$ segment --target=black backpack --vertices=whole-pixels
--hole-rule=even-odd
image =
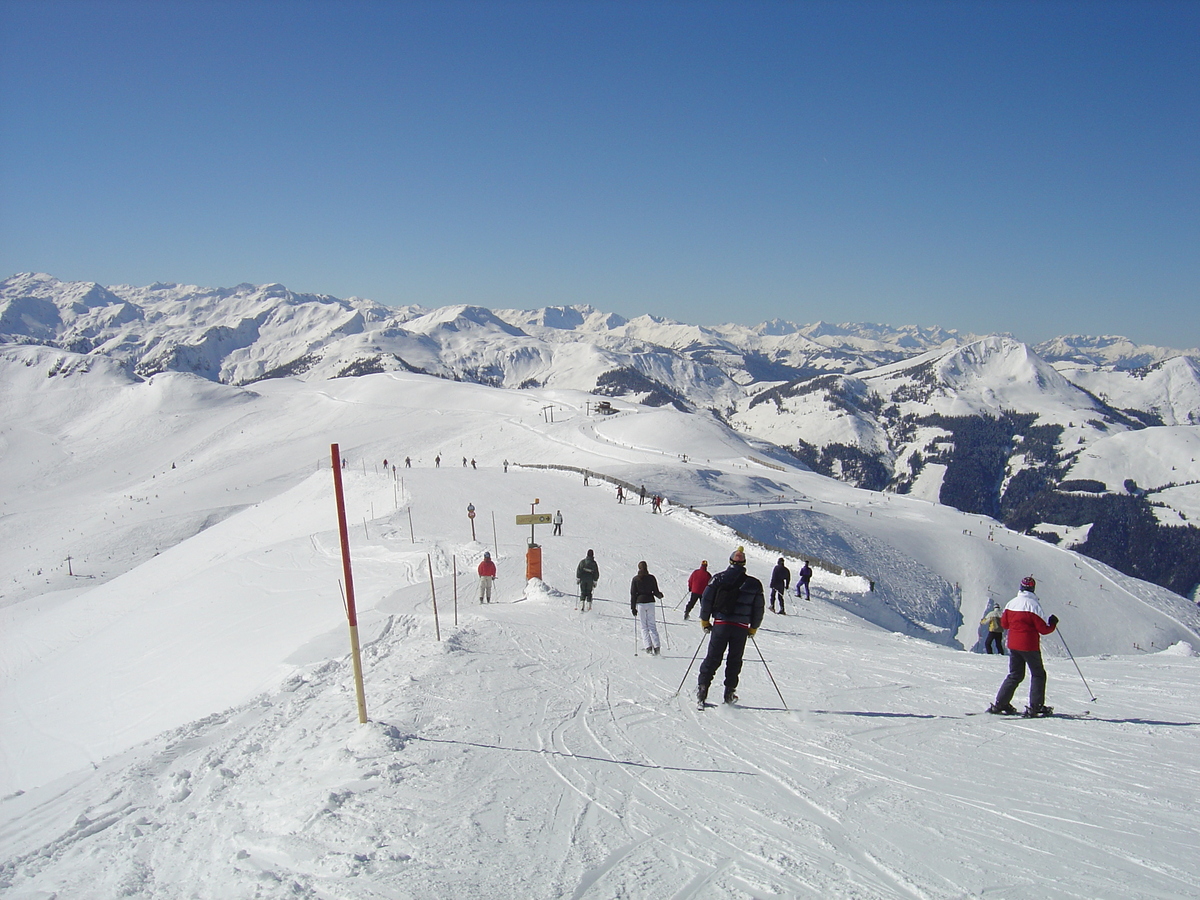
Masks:
[[[718,580],[714,593],[711,610],[711,615],[727,615],[733,612],[741,587],[747,576],[744,571],[735,577],[725,580]]]

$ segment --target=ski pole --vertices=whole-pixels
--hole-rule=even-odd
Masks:
[[[709,632],[705,630],[702,635],[701,642],[699,643],[690,663],[680,683],[672,697],[677,697],[690,672],[691,668],[694,664],[700,650],[704,643],[705,639],[709,636]]]
[[[752,635],[750,638],[763,663],[769,677],[775,687],[778,694],[784,706],[785,710],[789,709],[767,664],[758,646],[756,641]]]
[[[639,625],[638,619],[635,613],[633,628],[635,647],[635,656],[639,656],[638,624]]]
[[[690,589],[689,591],[685,591],[683,596],[679,602],[672,608],[676,611],[684,601],[684,600],[690,597]]]
[[[664,642],[670,651],[671,648],[665,613],[665,607],[663,607],[656,601],[655,605],[656,611],[656,615],[661,619]]]
[[[1090,696],[1090,702],[1094,702],[1097,700],[1086,681],[1083,674],[1073,656],[1063,637],[1060,629],[1056,629],[1062,642],[1064,647],[1076,668]]]

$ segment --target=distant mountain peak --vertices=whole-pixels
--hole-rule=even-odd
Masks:
[[[1094,336],[1073,334],[1060,336],[1036,345],[1037,353],[1050,362],[1070,362],[1079,364],[1099,366],[1112,366],[1122,369],[1140,368],[1178,356],[1189,356],[1200,360],[1200,349],[1194,348],[1182,350],[1137,344],[1127,337],[1116,335]]]

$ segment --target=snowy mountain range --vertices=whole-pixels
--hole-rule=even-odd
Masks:
[[[1193,898],[1200,891],[1200,775],[1194,763],[1200,608],[1178,594],[1067,549],[1087,526],[1062,525],[1059,545],[933,500],[994,478],[1011,501],[1015,484],[1046,475],[1062,441],[1083,440],[1054,491],[1079,504],[1188,503],[1189,485],[1149,492],[1193,452],[1196,424],[1149,425],[1128,401],[1168,367],[1116,382],[1127,395],[1088,388],[1006,336],[922,349],[815,377],[830,381],[805,393],[802,379],[744,382],[750,372],[688,355],[688,325],[553,311],[396,310],[276,289],[8,289],[1,314],[8,340],[0,347],[0,894],[7,898]],[[699,711],[690,694],[705,633],[683,614],[685,583],[706,559],[713,570],[744,544],[750,573],[765,580],[779,558],[817,561],[810,602],[789,595],[786,615],[767,615],[741,669],[737,705]],[[1033,572],[1045,611],[1059,616],[1059,630],[1043,640],[1051,704],[1072,717],[1030,720],[978,715],[996,694],[1007,660],[983,654],[979,619],[990,602],[1004,603]],[[791,418],[787,408],[819,398],[811,416],[850,435],[852,423],[908,481],[907,494],[825,477],[792,439],[754,436]],[[345,572],[333,495],[332,443],[342,467],[367,712],[359,722],[344,610]],[[645,559],[665,594],[657,609],[662,654],[644,654],[629,606],[628,580]],[[562,537],[540,528],[541,577],[529,578],[530,510],[565,513]],[[601,571],[594,610],[581,612],[575,566],[593,549]],[[479,604],[476,566],[485,551],[497,561],[496,603]],[[661,514],[640,503],[617,504],[615,486],[644,487],[667,498]],[[647,379],[634,387],[607,376],[615,413],[596,411],[606,373],[625,368]],[[487,362],[524,389],[473,382],[468,371]],[[710,352],[751,352],[729,337],[703,333]],[[988,455],[1006,433],[1028,463]],[[290,377],[260,377],[309,355]]]
[[[712,413],[747,436],[785,448],[814,470],[872,490],[917,494],[1068,545],[1129,572],[1191,595],[1200,579],[1200,539],[1190,524],[1200,513],[1200,465],[1196,464],[1195,430],[1200,424],[1200,353],[1137,345],[1123,338],[1070,335],[1030,347],[1006,335],[982,337],[934,328],[772,323],[702,327],[646,316],[628,319],[584,306],[502,311],[469,306],[392,308],[363,299],[294,293],[278,284],[215,289],[173,284],[134,287],[62,282],[46,274],[21,274],[0,283],[0,343],[42,345],[67,351],[62,367],[112,362],[137,379],[172,370],[239,387],[286,376],[315,380],[404,371],[497,387],[570,389],[649,405]]]

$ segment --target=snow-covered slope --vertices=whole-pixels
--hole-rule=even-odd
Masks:
[[[946,432],[919,428],[920,421],[935,416],[1000,416],[1008,412],[1034,413],[1041,421],[1071,427],[1064,439],[1094,438],[1100,417],[1109,413],[1094,397],[1079,389],[1020,343],[1006,337],[992,337],[953,349],[930,351],[905,361],[846,376],[823,376],[768,390],[749,399],[730,420],[741,429],[787,446],[802,442],[821,447],[837,442],[892,461],[911,452],[911,444],[925,451],[932,441]]]
[[[1065,512],[1056,488],[1077,455],[1112,435],[1151,426],[1200,426],[1200,363],[1173,350],[1133,346],[1123,339],[1070,337],[1041,347],[1055,365],[1009,336],[977,337],[937,328],[815,324],[804,326],[780,320],[753,326],[699,326],[646,315],[627,319],[584,306],[495,311],[471,306],[389,308],[366,300],[293,293],[279,284],[213,289],[185,285],[115,286],[60,282],[50,276],[25,274],[0,282],[0,341],[66,350],[121,366],[134,379],[172,372],[194,374],[212,382],[246,386],[291,376],[315,382],[402,371],[503,388],[584,391],[612,399],[720,415],[748,436],[792,451],[812,469],[863,487],[906,493],[1001,518],[1014,527],[1046,534],[1096,521],[1106,508],[1101,500]],[[1195,502],[1185,488],[1155,498],[1171,506],[1163,521],[1183,522]],[[1189,594],[1200,574],[1137,570],[1138,574]],[[1168,554],[1191,554],[1188,535],[1170,535]],[[1134,458],[1128,476],[1142,485],[1155,479]],[[1189,460],[1177,481],[1182,485],[1200,481]],[[1115,556],[1089,544],[1086,551],[1115,562]]]
[[[859,490],[798,468],[770,446],[750,444],[713,417],[619,402],[616,416],[587,415],[594,396],[566,390],[507,391],[400,371],[332,380],[272,379],[241,388],[169,371],[138,381],[98,358],[24,345],[0,356],[3,457],[0,625],[0,888],[6,896],[621,897],[954,897],[996,890],[1050,897],[1187,896],[1200,888],[1194,854],[1200,781],[1191,762],[1200,613],[1175,595],[942,505]],[[752,574],[765,578],[776,558],[821,557],[811,602],[791,599],[787,616],[770,616],[751,645],[739,692],[744,707],[698,712],[673,692],[694,683],[701,631],[681,616],[686,576],[704,557],[717,569],[735,544],[746,542]],[[974,653],[982,609],[1032,571],[1089,681],[1085,687],[1056,639],[1045,640],[1053,704],[1095,719],[1025,722],[963,716],[986,705],[1002,678],[1003,660]],[[370,723],[357,725],[349,669],[329,453],[336,441],[342,453]],[[625,586],[643,558],[662,584],[663,656],[639,656]],[[529,530],[513,520],[533,506],[565,513],[563,537],[541,532],[543,579],[527,583],[523,558]],[[575,564],[590,547],[601,564],[597,608],[581,615],[572,604]],[[475,603],[475,565],[486,547],[500,560],[497,604]],[[617,505],[610,477],[668,497],[663,516],[640,504]],[[1029,791],[1029,760],[1054,758],[1053,775]]]
[[[1139,369],[1124,369],[1058,362],[1054,367],[1073,382],[1120,409],[1144,411],[1158,418],[1165,425],[1200,425],[1200,357],[1177,356]]]

